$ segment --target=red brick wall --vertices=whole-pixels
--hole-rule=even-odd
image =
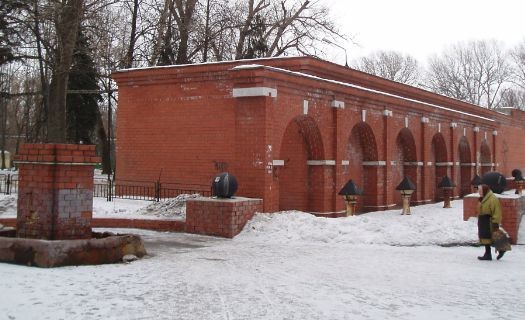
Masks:
[[[131,219],[109,218],[96,218],[92,220],[91,225],[94,228],[134,228],[154,230],[159,231],[163,231],[184,232],[185,228],[185,224],[184,221],[172,220],[167,220]]]
[[[502,226],[508,233],[511,240],[511,243],[516,244],[518,236],[519,228],[523,215],[525,215],[525,197],[516,198],[499,198],[502,208]],[[478,197],[465,197],[463,200],[463,218],[465,221],[472,217],[477,217],[477,213]]]
[[[17,210],[17,233],[18,237],[55,240],[56,239],[68,239],[91,238],[92,199],[93,191],[93,173],[94,165],[100,160],[95,153],[95,145],[45,144],[22,144],[15,158],[19,169],[19,178]]]
[[[262,59],[256,63],[305,73],[386,92],[385,94],[271,68],[248,68],[232,70],[234,66],[247,63],[241,61],[201,65],[165,67],[121,72],[114,75],[120,89],[117,129],[117,180],[156,180],[159,174],[163,180],[191,184],[209,184],[216,172],[228,170],[239,180],[239,196],[264,198],[264,211],[270,212],[291,208],[326,213],[343,211],[346,207],[337,192],[350,178],[365,186],[363,171],[367,171],[366,208],[360,203],[361,210],[385,209],[400,204],[400,197],[395,189],[404,174],[410,175],[417,187],[412,203],[427,203],[441,198],[436,183],[447,173],[458,186],[454,191],[454,197],[470,192],[470,182],[475,173],[495,169],[507,176],[525,163],[525,150],[517,143],[525,132],[525,112],[516,111],[510,117],[496,112],[312,58]],[[365,153],[361,148],[350,148],[357,141],[352,136],[353,129],[364,125],[369,126],[371,133],[358,141],[375,140],[376,160],[383,163],[372,168],[360,165]],[[277,97],[262,96],[233,98],[232,88],[247,88],[264,87],[277,89]],[[335,165],[307,166],[307,160],[335,161]],[[400,133],[408,131],[414,145],[408,146],[407,139],[398,140]],[[285,167],[273,168],[272,160],[285,160]],[[333,100],[344,102],[344,109],[332,107]],[[436,161],[452,163],[451,166],[436,168]],[[442,136],[442,143],[436,145],[431,142],[436,135]],[[496,167],[479,166],[490,158]],[[408,166],[398,164],[409,159],[418,164]],[[343,160],[352,161],[349,166],[342,165]]]
[[[0,218],[0,224],[1,224],[8,227],[16,227],[16,218]]]
[[[108,218],[93,218],[91,221],[91,228],[135,228],[161,231],[184,232],[185,230],[185,222],[177,220],[140,219],[109,218]],[[0,218],[0,224],[9,227],[16,227],[16,218]]]
[[[231,238],[240,233],[248,220],[252,218],[255,212],[261,212],[263,207],[262,200],[258,199],[239,198],[229,199],[197,198],[188,200],[186,206],[186,222],[185,231],[189,233],[203,234]]]

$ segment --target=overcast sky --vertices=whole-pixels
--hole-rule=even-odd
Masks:
[[[412,55],[422,63],[425,63],[428,57],[435,53],[439,53],[449,45],[462,41],[485,39],[495,39],[503,41],[507,48],[515,46],[519,41],[525,41],[525,0],[365,0],[318,0],[330,7],[333,18],[338,22],[343,32],[351,37],[358,45],[343,41],[337,43],[347,49],[349,61],[377,50],[393,50]],[[328,57],[338,63],[344,64],[344,53],[342,49],[334,48],[334,54]]]

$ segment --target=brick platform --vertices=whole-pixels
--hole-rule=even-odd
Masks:
[[[202,234],[232,238],[241,232],[247,221],[251,219],[255,212],[263,212],[263,203],[262,199],[254,199],[238,197],[230,199],[203,198],[189,199],[186,205],[186,232],[191,233]]]
[[[93,173],[94,165],[100,162],[100,158],[95,156],[95,145],[49,144],[22,144],[15,158],[19,171],[19,181],[17,223],[17,237],[53,240],[70,239],[85,239],[91,237],[91,228],[93,188]]]
[[[519,230],[519,226],[523,215],[525,215],[525,197],[512,196],[502,197],[498,197],[502,207],[502,226],[509,234],[512,244],[516,244]],[[465,221],[472,217],[477,217],[477,211],[478,197],[468,195],[463,200],[463,218]]]
[[[185,228],[185,221],[171,220],[143,219],[133,219],[111,218],[94,218],[91,224],[93,228],[134,228],[161,231],[184,232]]]

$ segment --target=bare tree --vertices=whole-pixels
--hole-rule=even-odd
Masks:
[[[513,49],[511,50],[510,54],[513,65],[513,81],[516,85],[525,90],[525,39]]]
[[[131,8],[131,28],[130,32],[128,48],[125,56],[123,62],[123,68],[131,68],[133,64],[135,47],[137,40],[137,31],[138,17],[138,13],[140,2],[139,0],[133,0]]]
[[[153,40],[152,47],[153,47],[149,63],[150,66],[155,65],[159,59],[161,52],[163,44],[167,36],[168,36],[171,25],[171,20],[170,9],[173,4],[173,0],[164,0],[164,4],[158,7],[160,11],[158,15],[158,23],[156,26],[155,34]]]
[[[511,69],[506,55],[502,49],[502,45],[495,41],[473,41],[475,42],[460,43],[453,46],[446,52],[439,56],[435,56],[430,59],[427,86],[434,92],[482,106],[488,107],[490,109],[496,107],[501,92],[505,85],[509,82],[511,75]]]
[[[354,63],[353,67],[358,70],[371,74],[382,77],[386,79],[415,86],[419,85],[421,73],[419,65],[416,59],[408,55],[404,55],[398,52],[392,51],[379,51],[360,59]]]
[[[22,32],[20,28],[20,20],[23,15],[23,12],[28,8],[27,1],[21,0],[2,0],[0,3],[0,65],[4,64],[16,58],[13,51],[13,47],[19,45],[22,41]]]
[[[525,110],[525,90],[521,89],[514,88],[510,88],[501,92],[501,96],[497,106],[499,108],[516,109]]]
[[[266,57],[279,56],[286,54],[301,54],[318,56],[320,52],[316,43],[320,43],[324,37],[339,38],[344,38],[329,17],[329,9],[316,1],[302,0],[250,0],[248,1],[237,1],[229,11],[232,18],[232,25],[231,29],[236,37],[235,51],[232,55],[236,60],[249,56],[250,44],[256,42],[263,44],[267,47],[261,54]],[[265,32],[254,32],[263,28]],[[228,29],[223,31],[228,33]]]

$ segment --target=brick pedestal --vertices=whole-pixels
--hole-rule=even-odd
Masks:
[[[93,170],[96,163],[100,162],[100,158],[95,155],[95,145],[45,144],[23,144],[20,148],[15,160],[19,169],[19,181],[17,223],[17,236],[23,238],[29,238],[53,240],[66,239],[86,239],[91,237],[91,224],[93,201]]]
[[[246,222],[252,218],[255,212],[262,212],[263,208],[263,203],[262,199],[254,199],[237,197],[230,199],[206,198],[203,197],[199,198],[186,200],[186,232],[191,233],[210,235],[231,238],[240,233]]]
[[[499,198],[502,208],[502,226],[508,233],[512,244],[516,244],[517,240],[520,223],[523,215],[525,215],[525,197],[511,196],[509,197],[505,197]],[[463,200],[463,217],[465,221],[472,217],[477,217],[477,212],[478,196],[466,196]]]

